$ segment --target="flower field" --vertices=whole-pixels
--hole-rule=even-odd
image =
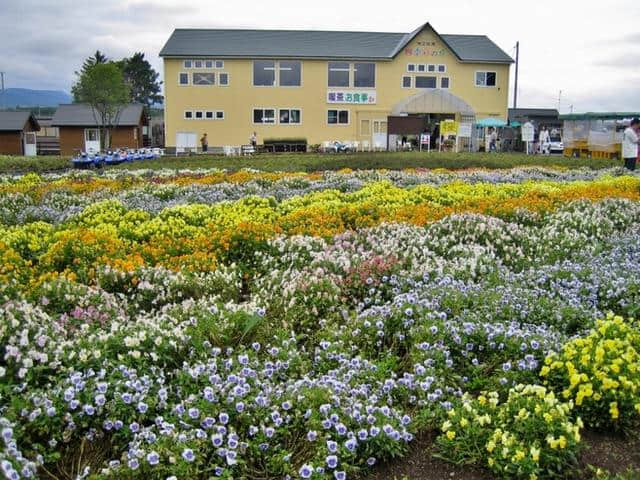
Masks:
[[[438,455],[455,463],[479,465],[496,478],[574,478],[580,475],[579,457],[584,448],[583,431],[602,431],[623,436],[636,431],[640,420],[640,281],[640,177],[619,170],[528,168],[502,170],[434,171],[343,171],[319,173],[278,173],[208,170],[110,171],[0,177],[0,471],[6,478],[97,479],[361,479],[377,466],[406,454],[418,433],[435,431]]]

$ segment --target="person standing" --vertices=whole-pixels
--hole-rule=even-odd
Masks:
[[[489,151],[492,152],[496,152],[497,150],[497,143],[498,137],[496,129],[492,126],[490,130],[489,141]]]
[[[208,151],[208,142],[207,133],[204,133],[203,137],[200,140],[202,148],[202,152],[205,153]]]
[[[257,135],[255,131],[254,131],[250,138],[250,143],[254,150],[257,148]]]
[[[640,119],[634,118],[630,123],[629,127],[624,130],[622,144],[622,155],[624,159],[625,166],[629,171],[635,171],[638,154],[638,146],[640,142],[638,136],[638,132],[640,129]]]
[[[550,155],[550,136],[549,132],[545,126],[543,126],[540,132],[539,137],[539,146],[541,154]]]

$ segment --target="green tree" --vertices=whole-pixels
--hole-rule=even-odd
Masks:
[[[75,74],[79,76],[85,73],[91,67],[98,64],[104,64],[109,61],[107,57],[97,49],[93,56],[88,57],[83,63],[82,67],[80,71],[76,71]],[[75,99],[75,93],[72,87],[72,94]]]
[[[125,82],[129,88],[130,92],[131,101],[135,103],[139,103],[149,108],[155,103],[162,101],[162,97],[159,93],[161,88],[158,80],[159,74],[152,68],[150,63],[144,57],[144,53],[140,52],[136,52],[132,57],[121,59],[118,63],[123,73]]]
[[[73,86],[74,100],[79,103],[84,103],[90,106],[95,120],[101,131],[101,148],[105,150],[111,147],[111,130],[117,126],[123,109],[129,102],[129,90],[124,80],[122,72],[118,65],[113,62],[95,64],[87,67],[85,71],[79,73],[77,83]]]

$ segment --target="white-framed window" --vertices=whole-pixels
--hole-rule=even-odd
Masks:
[[[412,77],[410,76],[403,76],[402,79],[402,87],[405,88],[411,88],[412,82]]]
[[[425,64],[418,64],[417,67],[417,72],[425,72],[427,67]]]
[[[361,88],[375,88],[376,67],[375,63],[369,62],[365,63],[361,62],[355,62],[354,65],[354,87]]]
[[[189,73],[185,72],[180,72],[179,75],[179,85],[189,85]]]
[[[218,120],[224,120],[224,111],[216,111],[215,114],[215,119]]]
[[[437,88],[437,84],[436,80],[437,80],[435,76],[416,76],[415,79],[415,88]]]
[[[201,60],[194,60],[193,65],[195,66],[193,67],[199,69],[203,68],[203,61]]]
[[[271,60],[254,60],[253,65],[253,86],[269,86],[294,87],[301,86],[302,65],[301,61],[296,60],[292,61],[284,60],[279,61]]]
[[[215,60],[215,67],[216,69],[220,69],[224,68],[224,61],[222,60]]]
[[[193,112],[191,111],[184,111],[184,119],[190,120],[188,119],[193,119]]]
[[[441,77],[440,80],[440,88],[443,89],[449,89],[450,87],[450,78],[448,77]]]
[[[192,68],[192,60],[184,60],[183,65],[185,69],[189,69]]]
[[[438,64],[437,67],[437,72],[440,73],[446,73],[446,65],[442,64]]]
[[[328,110],[327,123],[330,125],[349,125],[349,110],[344,110],[330,109]]]
[[[279,109],[279,123],[287,125],[297,125],[301,124],[301,110],[297,108],[291,108],[287,109]]]
[[[205,68],[208,69],[212,69],[214,65],[214,62],[211,60],[205,60]]]
[[[195,111],[194,113],[194,117],[196,120],[200,120],[204,118],[204,112],[202,111]]]
[[[282,60],[278,62],[278,81],[279,86],[294,87],[301,86],[302,78],[302,65],[301,61],[295,60]]]
[[[203,73],[205,72],[195,72],[191,75],[193,75],[193,85],[208,86],[215,85],[215,73],[211,72]]]
[[[350,83],[350,62],[334,61],[330,61],[328,64],[328,87],[349,87]]]
[[[412,73],[416,71],[416,64],[410,64],[412,63],[408,64],[407,65],[407,72],[411,72]]]
[[[253,108],[253,124],[275,124],[275,108]]]
[[[273,60],[253,60],[253,86],[276,86],[276,62]]]
[[[436,70],[436,65],[434,64],[428,64],[427,67],[427,72],[435,72]]]
[[[477,71],[475,74],[475,85],[478,87],[496,87],[496,79],[497,75],[496,72],[486,71]]]
[[[209,120],[213,120],[214,118],[214,112],[212,111],[206,111],[205,114],[205,119]]]
[[[218,84],[221,86],[228,86],[229,84],[229,74],[226,72],[220,72],[218,75],[218,80],[219,80]]]

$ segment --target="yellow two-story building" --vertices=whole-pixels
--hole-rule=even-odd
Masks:
[[[176,29],[160,53],[164,63],[165,113],[165,135],[167,148],[196,148],[205,132],[211,146],[247,145],[253,132],[257,133],[258,143],[270,138],[304,138],[311,145],[334,140],[357,142],[363,148],[386,148],[390,134],[397,136],[433,130],[442,118],[471,123],[477,119],[492,117],[507,121],[510,64],[514,61],[486,36],[439,34],[427,23],[410,33],[322,31],[196,29]]]

